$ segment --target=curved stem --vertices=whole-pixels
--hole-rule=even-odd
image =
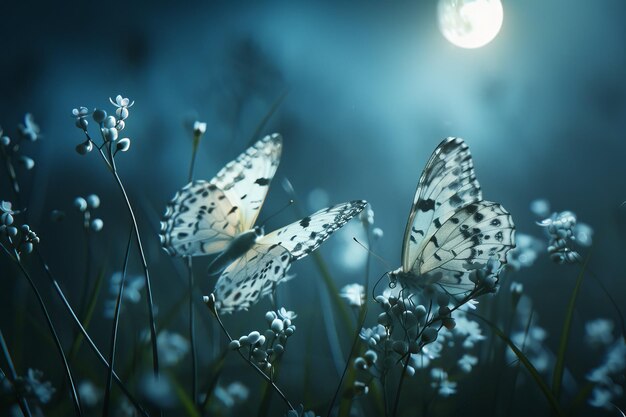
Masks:
[[[259,367],[242,353],[240,349],[237,349],[238,354],[269,384],[270,384],[277,393],[289,408],[291,410],[295,410],[295,409],[290,402],[286,397],[282,391],[276,385],[271,378],[266,375]],[[234,341],[225,327],[217,311],[214,306],[209,305],[209,309],[218,322],[219,326],[227,337],[230,342]]]
[[[0,244],[0,245],[10,258],[13,259],[19,268],[22,274],[27,280],[31,288],[35,294],[41,309],[44,314],[47,324],[54,341],[56,347],[63,363],[65,373],[70,385],[72,401],[77,416],[83,416],[80,404],[79,397],[71,370],[59,338],[44,301],[36,285],[28,272],[23,265],[19,253],[14,247],[12,255],[5,246]],[[8,242],[12,244],[10,237]]]
[[[18,377],[5,340],[2,332],[0,328],[0,348],[1,348],[7,364],[9,371],[6,375],[10,382],[12,387],[18,404],[24,416],[28,417],[32,417],[31,411],[25,398],[17,388],[16,390],[16,381]]]
[[[51,282],[57,294],[61,299],[68,312],[71,316],[73,321],[78,327],[84,338],[105,367],[109,368],[109,364],[95,344],[77,316],[55,278],[54,278],[50,269],[40,252],[37,251],[40,261],[42,264],[45,271],[46,275]],[[117,374],[113,371],[113,376],[117,384],[124,394],[142,416],[149,417],[149,416],[139,403],[126,387]]]
[[[150,277],[147,263],[135,215],[127,193],[119,175],[118,175],[110,143],[107,147],[110,162],[111,172],[122,194],[132,221],[135,238],[140,256],[145,279],[147,304],[148,304],[152,350],[153,356],[153,371],[156,377],[159,375],[159,366],[158,351],[156,337],[156,328],[154,312]],[[107,158],[102,154],[105,159]]]
[[[193,301],[194,280],[192,258],[187,256],[188,279],[189,291],[189,324],[190,346],[190,350],[192,366],[192,398],[195,405],[197,402],[197,356],[196,347],[195,324],[195,313]]]
[[[189,324],[190,350],[192,370],[192,388],[191,395],[194,405],[197,405],[197,395],[198,391],[197,386],[197,357],[196,346],[195,323],[195,311],[193,305],[193,293],[194,287],[193,262],[192,257],[188,256],[186,259],[186,264],[188,273],[189,303]],[[188,177],[188,182],[193,181],[193,176],[198,146],[202,135],[200,132],[194,132],[191,160]]]
[[[120,285],[117,297],[114,315],[110,347],[109,365],[109,369],[103,403],[103,417],[109,416],[110,396],[111,392],[116,349],[117,338],[119,319],[122,304],[124,288],[126,281],[126,276],[129,256],[132,239],[132,230],[129,234],[125,257],[124,260]]]

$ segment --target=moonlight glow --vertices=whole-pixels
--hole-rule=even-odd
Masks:
[[[442,33],[450,42],[460,47],[467,48],[476,48],[484,46],[494,39],[500,30],[503,20],[503,9],[500,0],[439,0],[438,12],[439,26]]]

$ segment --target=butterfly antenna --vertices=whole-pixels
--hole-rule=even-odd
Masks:
[[[266,223],[271,219],[279,214],[294,203],[294,199],[290,199],[288,203],[276,212],[271,215],[263,221],[262,226],[263,227],[265,227]]]
[[[359,241],[356,237],[353,237],[353,240],[362,247],[371,255],[383,263],[388,270],[389,271],[393,270],[393,268],[389,265],[387,261],[385,260],[380,256],[375,253],[366,246]]]
[[[375,300],[375,294],[376,288],[379,284],[382,279],[389,273],[387,272],[381,275],[381,276],[376,282],[372,290],[372,299]]]

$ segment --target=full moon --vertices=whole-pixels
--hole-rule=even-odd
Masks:
[[[446,39],[457,46],[470,49],[482,47],[492,41],[496,36],[501,28],[503,20],[503,9],[500,0],[440,0],[438,6],[438,17],[440,30]]]

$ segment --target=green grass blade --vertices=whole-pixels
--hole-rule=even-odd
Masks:
[[[101,268],[99,272],[94,286],[90,295],[83,324],[84,329],[88,329],[94,313],[98,300],[105,274],[104,268]],[[82,332],[77,332],[72,343],[68,358],[71,362],[78,353],[78,352],[84,339]]]
[[[539,373],[523,352],[517,348],[517,346],[492,322],[474,313],[469,312],[467,313],[478,318],[488,325],[497,336],[508,345],[520,361],[528,371],[535,382],[544,395],[554,413],[558,416],[562,417],[565,415],[559,404],[557,399]]]
[[[581,286],[589,256],[588,255],[585,261],[578,276],[568,304],[561,334],[557,356],[553,374],[552,391],[557,401],[560,397],[562,381],[565,365],[565,356],[567,349],[572,320],[576,302]]]
[[[172,384],[173,390],[181,405],[185,412],[185,415],[189,417],[202,417],[196,408],[195,403],[182,386],[178,382],[172,375],[169,381]]]
[[[222,371],[224,366],[226,357],[230,351],[229,349],[224,349],[218,358],[214,362],[214,363],[211,367],[211,373],[212,377],[206,390],[205,389],[206,394],[205,398],[200,408],[202,412],[207,412],[208,405],[217,385]]]

